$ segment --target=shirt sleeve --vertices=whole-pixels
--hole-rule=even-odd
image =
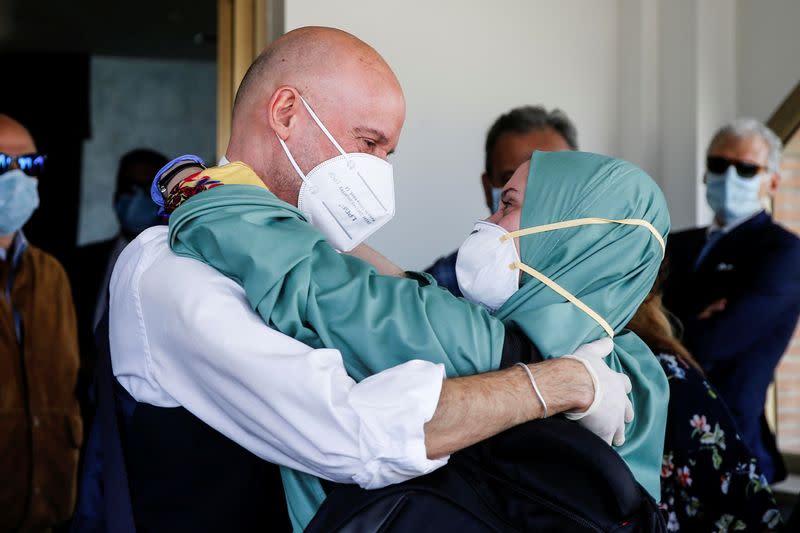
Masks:
[[[424,474],[444,465],[448,458],[428,460],[425,447],[424,424],[434,415],[445,374],[442,365],[415,360],[374,375],[358,384],[346,374],[339,351],[331,349],[313,349],[266,326],[248,305],[241,287],[204,264],[172,255],[168,255],[154,268],[143,270],[138,288],[133,282],[133,300],[138,300],[140,328],[127,328],[146,338],[145,354],[148,379],[186,409],[224,435],[265,460],[339,483],[356,483],[365,488],[378,488]],[[115,374],[137,400],[137,388],[115,370]],[[120,305],[115,312],[112,293],[112,322],[122,328]],[[117,292],[126,285],[118,281]]]
[[[170,221],[170,245],[177,254],[202,261],[243,286],[250,304],[271,327],[310,346],[334,348],[340,351],[348,374],[358,380],[413,359],[423,359],[444,366],[447,376],[465,376],[499,369],[504,338],[504,325],[484,308],[458,298],[436,285],[421,286],[418,280],[380,275],[372,266],[358,258],[335,251],[321,233],[292,208],[267,191],[251,186],[226,185],[203,192],[177,209]]]

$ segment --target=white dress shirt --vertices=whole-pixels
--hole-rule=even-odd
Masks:
[[[177,256],[168,247],[166,226],[147,229],[121,253],[110,282],[110,344],[114,376],[136,401],[162,407],[181,406],[224,435],[265,460],[336,482],[356,483],[365,488],[377,488],[425,474],[445,464],[448,458],[429,460],[426,453],[423,427],[436,410],[444,376],[443,365],[414,360],[372,376],[357,384],[346,372],[338,349],[314,349],[268,327],[249,305],[242,287],[202,262]]]

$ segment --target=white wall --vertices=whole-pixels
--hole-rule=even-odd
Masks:
[[[186,153],[194,153],[213,161],[216,136],[216,66],[214,62],[200,61],[170,61],[109,57],[91,58],[91,138],[84,144],[80,220],[78,243],[84,244],[110,237],[119,230],[112,206],[112,197],[115,185],[119,158],[130,150],[137,148],[153,148],[170,158]]]
[[[709,139],[720,125],[736,117],[735,23],[736,19],[736,6],[734,0],[660,0],[658,8],[658,39],[659,61],[658,135],[650,139],[660,153],[658,167],[647,169],[656,176],[663,189],[669,205],[673,229],[681,229],[711,222],[712,213],[705,199],[705,187],[702,182],[704,172],[706,147]]]
[[[473,220],[486,214],[478,179],[483,165],[482,145],[487,128],[498,115],[514,106],[539,103],[563,108],[578,126],[581,149],[624,157],[650,172],[665,192],[675,230],[710,222],[702,181],[705,151],[709,138],[721,124],[745,113],[765,120],[800,79],[800,0],[561,0],[443,1],[367,2],[360,0],[285,0],[285,29],[314,24],[338,27],[352,32],[374,46],[394,68],[406,92],[409,112],[395,162],[398,213],[395,220],[372,240],[372,244],[407,268],[420,268],[460,244]]]
[[[738,110],[740,114],[766,120],[800,80],[800,0],[774,0],[764,1],[738,0],[737,42],[738,58]]]
[[[397,217],[370,242],[406,268],[421,268],[456,248],[470,231],[474,221],[487,215],[479,180],[483,165],[483,144],[488,127],[497,116],[515,106],[540,103],[563,108],[578,126],[581,149],[614,154],[618,149],[617,106],[618,75],[618,4],[616,0],[584,1],[512,0],[497,2],[407,0],[403,2],[285,0],[286,31],[304,25],[327,25],[347,30],[374,46],[386,59],[401,80],[407,99],[407,119],[394,160],[397,201]]]

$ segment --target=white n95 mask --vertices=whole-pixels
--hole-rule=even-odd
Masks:
[[[350,251],[392,219],[395,212],[393,173],[392,167],[388,162],[367,153],[346,153],[329,132],[305,100],[301,97],[302,102],[313,119],[341,155],[324,161],[304,175],[282,139],[278,139],[291,164],[303,181],[299,192],[298,207],[308,217],[310,222],[323,233],[334,248],[343,252]]]
[[[526,228],[510,232],[497,225],[484,221],[477,222],[473,231],[459,249],[456,265],[456,276],[460,288],[467,299],[483,306],[493,312],[500,308],[519,288],[519,272],[523,271],[555,292],[563,297],[595,321],[612,339],[615,335],[612,327],[605,319],[566,289],[542,273],[521,261],[514,242],[514,238],[552,231],[590,225],[617,224],[642,227],[649,231],[659,245],[663,256],[665,252],[665,240],[650,222],[640,219],[611,219],[591,217],[564,221]]]
[[[482,305],[492,312],[500,308],[519,288],[519,270],[509,266],[518,264],[520,260],[513,239],[501,239],[508,233],[504,228],[486,221],[477,221],[473,230],[458,250],[455,270],[459,288],[467,300]]]

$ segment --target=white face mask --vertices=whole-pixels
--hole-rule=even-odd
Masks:
[[[504,240],[500,238],[508,233],[504,228],[486,221],[477,221],[473,231],[458,250],[455,270],[459,287],[467,300],[482,305],[492,312],[500,308],[519,288],[519,269],[509,267],[518,263],[520,259],[513,239]]]
[[[295,170],[303,181],[299,194],[297,207],[308,216],[310,222],[323,233],[335,249],[346,252],[351,250],[392,219],[395,212],[395,204],[392,166],[388,162],[367,153],[346,153],[329,132],[305,100],[301,97],[302,101],[312,118],[340,153],[340,155],[322,162],[305,175],[295,161],[284,141],[278,136],[279,142]]]
[[[589,225],[608,224],[618,224],[643,227],[649,231],[658,243],[663,255],[665,251],[665,240],[650,222],[640,219],[622,219],[618,220],[592,217],[569,220],[526,228],[510,232],[499,226],[485,221],[477,222],[473,231],[459,249],[456,265],[457,281],[462,292],[468,300],[484,306],[493,312],[500,308],[519,288],[519,274],[520,270],[525,272],[557,293],[577,307],[601,326],[610,338],[614,338],[614,331],[608,322],[578,298],[553,280],[521,261],[514,243],[514,238],[557,230]]]

